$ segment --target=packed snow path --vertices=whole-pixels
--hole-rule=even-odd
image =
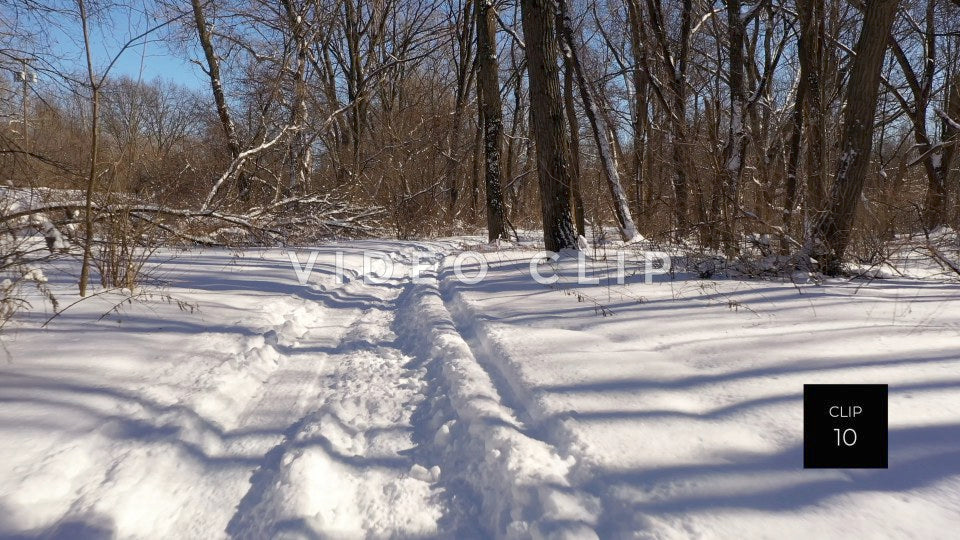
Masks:
[[[226,262],[222,257],[199,257],[169,271],[199,302],[201,319],[171,305],[153,306],[154,316],[121,314],[119,330],[90,323],[101,303],[57,319],[71,337],[45,344],[30,362],[12,361],[0,371],[3,428],[17,433],[0,441],[5,464],[0,532],[68,538],[130,537],[337,538],[528,536],[532,534],[593,536],[578,520],[588,514],[565,478],[573,460],[560,458],[552,446],[528,436],[460,335],[440,299],[436,268],[447,245],[381,243],[346,249],[345,273],[337,277],[332,249],[311,268],[305,260],[284,268],[281,257]],[[363,247],[390,255],[394,274],[388,279],[370,283],[359,276]],[[410,279],[416,265],[422,278]]]
[[[800,537],[837,532],[869,536],[945,538],[960,524],[958,340],[960,304],[955,285],[909,280],[796,286],[792,283],[693,280],[683,276],[647,285],[636,275],[625,286],[577,285],[569,261],[554,265],[561,279],[551,287],[534,282],[527,272],[532,251],[487,252],[491,274],[479,284],[460,284],[450,271],[458,243],[369,241],[287,252],[185,253],[162,267],[165,291],[99,319],[124,297],[115,293],[79,304],[42,329],[44,314],[36,313],[2,335],[9,359],[0,365],[0,538],[434,538]],[[875,382],[892,384],[890,471],[802,471],[799,448],[802,384],[811,382]],[[382,253],[394,267],[389,280],[361,280],[364,250]],[[66,296],[73,289],[75,268],[67,266],[51,285]],[[336,273],[337,252],[342,253],[343,280]]]
[[[292,425],[282,442],[269,452],[264,464],[254,474],[251,491],[245,495],[227,530],[237,538],[262,538],[288,533],[358,536],[419,536],[437,533],[437,523],[444,514],[434,486],[440,471],[436,466],[416,463],[420,453],[414,439],[411,418],[423,398],[425,369],[410,365],[412,359],[398,350],[393,330],[397,299],[405,287],[397,282],[389,282],[372,291],[354,292],[338,288],[319,292],[316,297],[328,312],[324,316],[325,339],[302,343],[301,354],[320,355],[328,366],[313,392],[315,399],[305,416]],[[256,406],[250,418],[262,418],[262,425],[273,425],[272,412],[287,399],[284,379],[304,380],[303,376],[283,370],[267,381],[266,395]]]
[[[265,317],[272,324],[251,332],[248,323],[200,334],[192,345],[202,347],[196,356],[175,359],[133,391],[102,386],[85,373],[71,382],[51,382],[27,365],[10,365],[3,375],[3,401],[28,415],[45,403],[75,417],[74,428],[49,441],[41,461],[13,467],[19,477],[9,501],[19,506],[6,509],[4,527],[29,529],[62,512],[53,524],[43,528],[58,537],[109,535],[211,537],[221,530],[236,538],[339,536],[419,536],[436,534],[443,513],[436,483],[440,469],[419,464],[411,418],[423,398],[425,370],[398,349],[392,329],[399,295],[409,286],[402,274],[379,286],[351,280],[339,287],[305,286],[294,299],[273,298],[250,315]],[[202,359],[206,348],[235,331],[243,335],[239,349],[213,362],[193,380],[184,381],[185,361]],[[198,288],[231,290],[251,269],[217,269],[197,280]],[[175,344],[165,344],[155,359],[164,361],[162,352],[183,353]],[[71,354],[78,370],[90,356]],[[4,453],[15,460],[19,452],[10,445]],[[185,393],[165,391],[185,387]]]

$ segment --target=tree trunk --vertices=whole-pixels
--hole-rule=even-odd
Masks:
[[[579,123],[575,105],[573,68],[565,61],[564,78],[564,105],[571,137],[571,163],[573,179],[572,192],[572,203],[578,235],[585,235],[585,216],[581,185],[582,181],[582,173],[580,165],[580,136]]]
[[[645,58],[646,52],[643,36],[643,25],[639,0],[628,0],[628,22],[631,50],[636,64],[633,70],[634,100],[633,115],[633,169],[635,196],[635,211],[637,218],[642,220],[642,215],[645,210],[643,198],[644,184],[644,163],[648,118],[647,88],[649,83],[645,69],[646,62]]]
[[[806,81],[802,73],[799,78],[792,118],[791,131],[788,146],[788,154],[786,168],[786,185],[783,211],[782,216],[782,230],[787,234],[791,233],[793,214],[797,206],[799,190],[798,176],[802,137],[804,127],[803,123],[804,117],[804,103],[806,99]],[[782,243],[782,249],[786,250],[786,243]]]
[[[739,204],[740,183],[744,164],[744,157],[748,140],[746,129],[746,98],[744,66],[744,50],[745,29],[741,14],[741,0],[726,0],[728,31],[729,76],[729,91],[731,107],[730,114],[730,123],[723,155],[725,174],[725,182],[720,188],[723,198],[721,207],[723,211],[722,236],[726,248],[731,249],[734,241],[733,230],[735,212]]]
[[[808,226],[821,217],[826,201],[824,162],[826,154],[825,146],[823,96],[823,79],[822,74],[824,42],[824,11],[823,0],[811,0],[797,3],[800,26],[799,52],[801,84],[804,85],[803,114],[806,120],[807,148],[805,159],[807,179],[805,185],[805,209],[808,221]]]
[[[925,167],[928,178],[928,185],[925,198],[923,215],[924,227],[928,230],[947,223],[947,215],[948,181],[951,163],[956,146],[955,139],[956,131],[951,123],[944,121],[942,127],[942,138],[940,146],[925,158]],[[935,0],[929,0],[927,5],[926,28],[926,42],[927,57],[924,64],[925,68],[923,85],[925,105],[932,91],[936,49],[936,31],[934,25]],[[947,115],[955,120],[960,118],[960,75],[955,75],[949,79],[946,90]],[[922,111],[924,121],[926,118],[926,106]]]
[[[942,216],[946,217],[947,187],[952,180],[952,167],[960,140],[960,130],[956,127],[960,120],[960,71],[953,74],[946,101],[946,114],[951,121],[944,119],[942,129],[944,145],[940,161],[940,166],[943,176],[943,191],[934,193],[934,200],[929,199],[930,195],[928,192],[928,200],[926,204],[929,206],[944,205],[940,211]],[[960,197],[957,197],[958,205],[960,205]]]
[[[504,223],[504,207],[502,189],[501,154],[502,138],[502,106],[499,85],[499,65],[496,52],[496,18],[492,0],[476,0],[477,17],[478,77],[477,82],[482,111],[481,120],[483,127],[487,226],[489,241],[508,238]]]
[[[571,158],[563,111],[557,61],[558,53],[555,25],[556,18],[555,5],[551,0],[521,0],[522,23],[526,44],[527,66],[530,89],[531,114],[538,166],[545,248],[555,252],[564,249],[578,249],[577,238],[571,211],[571,194],[572,176],[570,168]]]
[[[480,3],[486,0],[466,0],[463,7],[463,15],[464,23],[461,31],[457,34],[458,50],[458,70],[456,76],[455,101],[451,130],[447,139],[446,158],[443,175],[445,188],[447,192],[447,208],[445,213],[447,221],[451,223],[457,216],[456,208],[460,195],[460,187],[458,183],[457,168],[460,163],[460,156],[461,126],[463,119],[475,66],[473,59],[473,33],[474,25],[471,17],[475,14],[479,14],[479,8],[474,8],[473,3]],[[476,27],[479,31],[479,20]]]
[[[565,0],[558,0],[560,30],[565,47],[564,54],[573,68],[580,91],[583,106],[595,139],[610,193],[621,237],[625,242],[637,238],[637,231],[630,212],[627,198],[622,186],[608,135],[609,130],[596,108],[596,102],[584,72],[577,53],[577,45]]]
[[[235,160],[241,153],[241,146],[235,129],[235,125],[228,109],[222,83],[219,58],[215,54],[212,41],[212,33],[206,21],[201,0],[191,0],[196,27],[207,65],[206,69],[210,82],[219,118],[226,137],[231,159]],[[249,193],[249,183],[245,175],[241,172],[238,176],[238,190],[243,198]]]
[[[79,283],[79,294],[82,298],[86,295],[92,255],[92,247],[94,236],[92,206],[92,199],[97,173],[97,167],[99,143],[99,94],[100,86],[94,73],[86,7],[84,0],[76,0],[80,14],[86,59],[88,79],[91,89],[91,148],[90,163],[85,192],[84,217],[84,236],[82,262]]]
[[[827,210],[814,224],[812,243],[812,252],[826,274],[839,274],[843,255],[849,241],[852,226],[870,162],[873,132],[883,57],[887,47],[889,34],[899,0],[876,0],[864,4],[864,18],[860,36],[854,50],[855,55],[846,92],[843,116],[844,124],[840,147],[841,152]]]
[[[347,53],[347,64],[344,75],[346,81],[348,104],[350,105],[349,116],[351,151],[351,168],[348,172],[351,181],[356,181],[359,175],[361,167],[361,142],[363,138],[366,124],[366,101],[367,97],[366,76],[363,61],[364,54],[361,50],[361,35],[370,28],[360,20],[360,16],[355,0],[343,0],[344,12],[345,38]]]
[[[287,16],[296,47],[296,68],[294,72],[294,94],[291,106],[290,124],[299,128],[291,138],[289,145],[289,165],[287,193],[293,193],[298,186],[305,190],[311,165],[312,159],[310,146],[307,141],[303,129],[308,117],[308,111],[306,105],[306,89],[305,72],[309,46],[301,14],[297,12],[291,0],[281,0]]]
[[[660,0],[646,0],[647,7],[652,29],[668,71],[671,95],[671,103],[664,102],[673,129],[667,133],[672,147],[671,153],[674,170],[672,181],[675,200],[674,214],[676,227],[674,236],[677,241],[682,241],[687,231],[688,184],[687,173],[687,142],[686,109],[687,63],[689,54],[693,4],[692,0],[681,0],[679,50],[675,56],[671,51],[671,38],[667,35],[662,7]]]

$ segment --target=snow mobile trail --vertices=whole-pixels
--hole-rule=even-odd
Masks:
[[[426,396],[434,393],[424,365],[402,347],[395,331],[399,300],[412,288],[409,275],[413,254],[432,256],[436,252],[407,244],[389,244],[385,251],[395,260],[395,276],[381,283],[364,283],[356,270],[347,270],[344,283],[334,286],[312,283],[299,286],[273,282],[283,269],[275,260],[201,274],[211,299],[244,298],[243,308],[227,304],[217,308],[228,316],[196,326],[197,333],[152,358],[157,367],[134,379],[104,379],[101,373],[68,365],[58,370],[71,378],[54,381],[46,371],[28,364],[4,366],[0,387],[4,423],[18,416],[40,459],[32,462],[20,458],[12,443],[1,445],[18,477],[3,488],[7,495],[0,506],[0,537],[98,538],[103,537],[262,538],[463,537],[457,506],[462,499],[447,498],[432,441],[423,446],[419,424]],[[59,417],[40,416],[54,406]],[[188,323],[170,322],[181,333]],[[51,430],[53,419],[65,426]],[[265,268],[262,280],[253,272]]]
[[[395,267],[391,279],[367,283],[353,275],[337,286],[314,289],[304,296],[320,303],[328,320],[341,331],[339,337],[321,344],[303,340],[297,354],[323,357],[325,367],[314,392],[316,398],[302,417],[290,426],[253,474],[249,488],[226,529],[233,538],[302,537],[591,538],[599,509],[595,498],[575,488],[570,478],[576,460],[532,433],[520,419],[528,415],[503,403],[503,392],[461,334],[439,292],[438,274],[445,255],[431,246],[407,245],[388,254]],[[267,395],[263,404],[283,403],[284,397]]]
[[[448,499],[460,501],[460,516],[475,523],[483,537],[516,538],[597,538],[594,528],[600,509],[596,498],[576,488],[571,479],[577,459],[562,454],[555,446],[528,429],[523,420],[528,414],[505,403],[502,382],[482,364],[461,331],[470,324],[457,325],[442,297],[438,277],[444,259],[437,255],[438,268],[424,274],[401,302],[401,332],[409,348],[425,361],[434,391],[426,405],[422,430],[431,435],[444,469],[444,484],[448,490]]]
[[[324,306],[325,339],[301,343],[298,354],[322,357],[325,368],[317,380],[313,400],[305,414],[286,431],[282,440],[268,453],[251,478],[250,489],[242,499],[226,530],[233,538],[396,537],[435,537],[443,534],[440,524],[447,511],[438,482],[441,470],[418,445],[413,418],[426,393],[425,369],[398,348],[394,327],[398,299],[410,286],[404,251],[391,253],[398,275],[382,283],[372,284],[348,278],[342,286],[315,290],[306,295]],[[267,393],[254,417],[269,415],[269,409],[293,398],[269,395],[285,386],[268,384]],[[338,329],[338,335],[331,339],[331,330]]]
[[[334,279],[334,248],[321,248],[317,274],[298,285],[281,258],[254,258],[233,266],[221,266],[220,259],[193,262],[200,269],[191,289],[215,307],[209,319],[196,323],[167,314],[163,322],[180,341],[146,361],[128,352],[141,376],[126,380],[121,370],[106,380],[95,370],[57,367],[70,378],[53,381],[47,372],[29,365],[5,367],[0,399],[12,406],[3,414],[30,419],[55,405],[67,427],[41,431],[33,452],[44,457],[19,464],[16,452],[7,450],[20,478],[9,486],[0,538],[10,531],[57,538],[90,536],[216,538],[593,538],[598,501],[577,489],[570,478],[576,462],[532,429],[528,414],[460,330],[471,331],[471,320],[454,320],[440,293],[439,275],[452,245],[441,243],[377,242],[368,246],[391,261],[394,272],[385,279],[366,280],[356,264],[367,245],[344,247],[349,261],[342,279]],[[37,416],[38,425],[50,426],[50,416]]]

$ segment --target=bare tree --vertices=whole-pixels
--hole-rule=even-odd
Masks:
[[[557,14],[554,2],[550,0],[521,0],[522,20],[526,48],[527,66],[531,96],[535,96],[531,101],[532,131],[536,146],[545,247],[551,251],[578,248],[571,207],[571,191],[572,177],[570,167],[571,160],[569,140],[565,127],[557,61],[559,55],[555,25]]]
[[[841,153],[827,209],[814,224],[812,234],[812,253],[824,271],[832,274],[839,273],[843,255],[849,241],[850,233],[869,165],[883,57],[887,47],[889,34],[898,5],[898,0],[877,0],[865,4],[861,33],[854,50],[854,57],[845,97],[843,117],[843,131],[840,144]]]
[[[747,106],[744,51],[745,43],[745,22],[741,14],[741,0],[726,0],[729,74],[728,79],[730,106],[730,120],[726,143],[723,151],[724,181],[717,189],[723,194],[724,224],[724,241],[728,248],[733,244],[733,219],[739,206],[741,177],[744,169],[746,148],[749,140],[746,126]]]
[[[290,125],[299,127],[289,140],[289,169],[287,187],[288,194],[292,193],[299,185],[305,189],[312,162],[311,149],[303,128],[308,119],[308,110],[306,100],[306,70],[308,62],[308,54],[311,41],[307,35],[305,18],[306,10],[299,10],[292,0],[281,0],[296,50],[294,55],[293,80],[293,95],[290,107]]]
[[[897,87],[887,82],[886,87],[894,96],[910,119],[920,157],[915,161],[923,164],[927,180],[926,196],[923,207],[923,227],[931,229],[946,222],[947,180],[950,164],[944,158],[944,145],[933,138],[928,129],[929,108],[934,97],[938,50],[937,29],[935,25],[936,0],[928,0],[923,15],[923,27],[914,22],[911,12],[904,8],[904,18],[911,22],[906,25],[910,34],[915,34],[921,43],[919,59],[920,68],[916,69],[900,41],[907,38],[891,36],[890,49],[906,81],[912,99],[908,99]],[[951,135],[949,127],[945,125],[942,129],[946,139]],[[946,94],[950,95],[949,80]]]
[[[571,187],[572,195],[572,206],[578,235],[585,235],[586,225],[585,207],[583,198],[582,179],[583,173],[580,162],[580,126],[575,98],[574,81],[575,77],[568,56],[564,55],[565,64],[563,85],[564,99],[564,107],[571,137],[571,163],[573,182]]]
[[[499,63],[497,58],[496,23],[496,12],[491,0],[476,0],[478,78],[477,83],[477,91],[479,95],[483,137],[486,203],[488,237],[490,241],[509,238],[505,227],[505,211],[502,190],[501,149],[503,140],[502,131],[502,109],[499,80]]]
[[[563,54],[568,62],[568,70],[572,69],[576,76],[585,113],[588,119],[600,156],[621,238],[625,241],[633,240],[639,235],[631,215],[627,198],[622,186],[610,142],[608,138],[609,128],[603,118],[598,112],[595,99],[580,62],[572,23],[565,0],[558,0],[558,23],[563,45]]]
[[[633,129],[633,172],[635,197],[635,211],[640,220],[645,209],[643,198],[645,183],[644,171],[647,146],[649,112],[648,99],[649,86],[647,52],[647,47],[642,16],[643,8],[638,0],[627,0],[628,15],[627,22],[631,51],[635,64],[632,69],[634,100],[631,110]]]
[[[221,73],[220,60],[215,51],[213,41],[213,33],[206,20],[202,0],[191,0],[196,30],[203,50],[206,63],[205,71],[209,79],[217,111],[230,154],[232,160],[237,160],[242,151],[241,143],[237,134],[235,125],[228,107],[223,86],[223,79]],[[249,193],[249,185],[245,175],[241,173],[238,177],[238,190],[244,198]]]
[[[93,68],[92,49],[88,21],[88,14],[84,0],[77,0],[78,11],[82,29],[87,70],[87,75],[91,93],[90,100],[91,114],[90,137],[91,143],[90,162],[85,191],[83,252],[79,282],[79,296],[86,296],[90,267],[94,232],[92,203],[94,186],[97,178],[99,139],[99,122],[100,88],[103,80],[98,78]]]
[[[672,128],[668,134],[671,140],[671,156],[674,168],[674,173],[672,181],[675,200],[674,213],[677,239],[682,239],[687,229],[687,210],[688,192],[687,169],[687,84],[693,4],[692,0],[682,0],[681,5],[679,34],[676,39],[679,44],[675,53],[672,40],[668,34],[661,0],[646,0],[650,22],[668,78],[670,101],[664,101]]]

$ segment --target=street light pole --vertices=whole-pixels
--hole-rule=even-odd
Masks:
[[[29,139],[27,115],[28,111],[28,96],[29,88],[28,88],[30,76],[28,69],[28,64],[26,59],[22,59],[22,69],[21,73],[22,85],[22,125],[24,144],[25,149],[28,147]]]
[[[25,149],[29,141],[28,126],[28,109],[29,87],[30,82],[35,82],[36,78],[34,73],[30,72],[27,58],[20,58],[21,70],[15,73],[15,79],[22,83],[22,94],[21,98],[22,110],[22,133]]]

